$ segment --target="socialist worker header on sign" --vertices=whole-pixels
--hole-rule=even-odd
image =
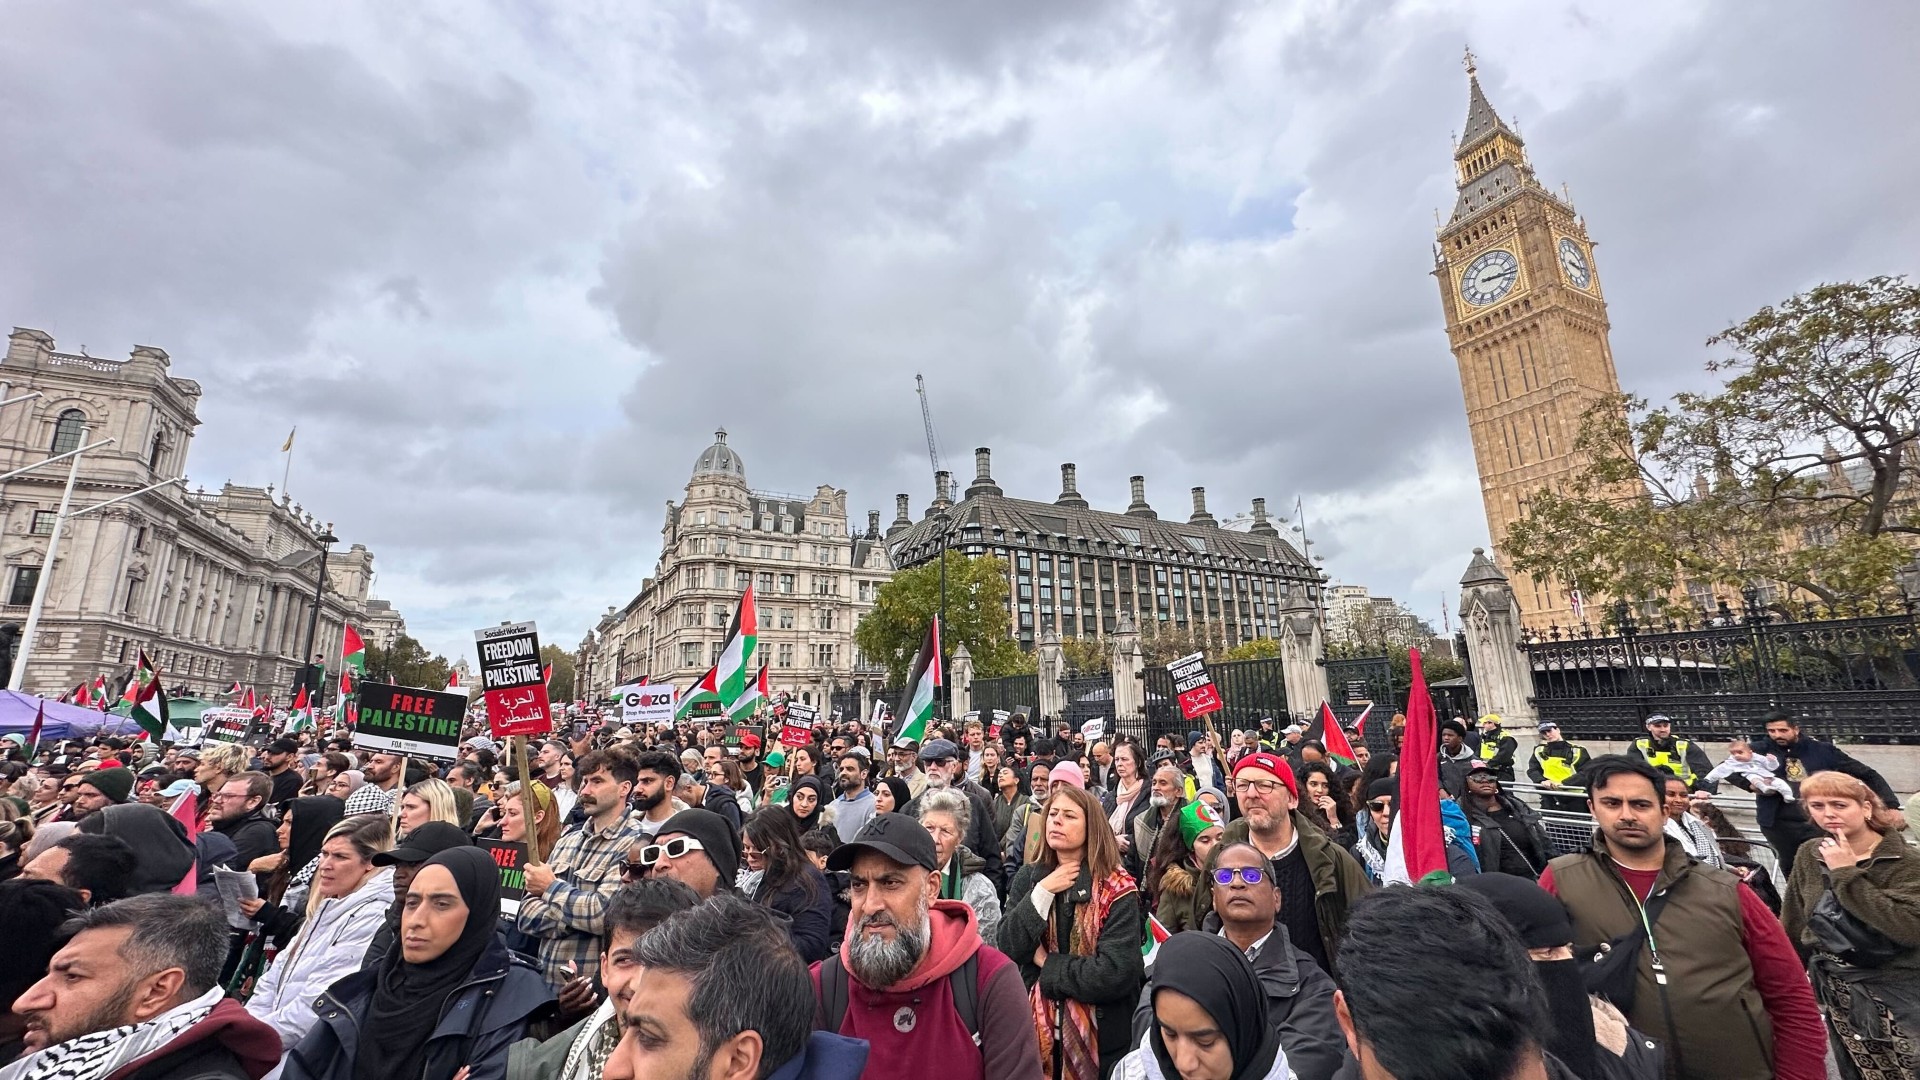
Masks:
[[[1203,715],[1220,710],[1224,705],[1205,667],[1202,653],[1197,652],[1168,663],[1166,667],[1174,682],[1174,688],[1185,720],[1193,720]]]

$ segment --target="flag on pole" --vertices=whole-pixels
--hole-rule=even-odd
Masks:
[[[748,690],[726,711],[729,720],[741,715],[751,716],[763,702],[770,700],[767,665],[763,659],[756,678],[749,686]]]
[[[452,690],[458,688],[459,684],[459,674],[457,669],[450,669],[448,679],[447,690]]]
[[[237,702],[243,692],[243,687],[240,681],[236,680],[225,693]]]
[[[1328,703],[1323,702],[1321,713],[1308,728],[1303,737],[1303,741],[1318,741],[1325,749],[1327,756],[1337,761],[1345,767],[1354,767],[1357,763],[1357,757],[1350,742]]]
[[[1389,884],[1447,884],[1454,880],[1448,870],[1441,815],[1438,758],[1437,718],[1423,672],[1420,651],[1410,650],[1411,678],[1404,746],[1400,760],[1417,764],[1400,770],[1398,810],[1388,842],[1383,882]]]
[[[91,707],[93,703],[90,695],[89,684],[82,681],[73,693],[72,698],[72,703],[80,707]]]
[[[281,449],[281,453],[287,453],[292,450],[297,429],[297,425],[291,429]]]
[[[37,753],[37,746],[44,728],[44,698],[39,705],[36,717],[31,729],[28,739],[27,757],[29,761],[33,760]]]
[[[343,626],[342,661],[344,669],[350,669],[356,674],[364,676],[366,672],[366,647],[361,635],[348,623]]]
[[[1155,961],[1159,947],[1172,936],[1166,927],[1153,914],[1147,916],[1145,939],[1142,950],[1144,964],[1150,967]]]
[[[708,670],[680,699],[676,706],[674,718],[676,722],[684,719],[691,714],[694,705],[706,702],[719,702],[720,698],[717,691],[717,667]]]
[[[1370,702],[1353,724],[1353,733],[1360,736],[1364,741],[1365,735],[1364,725],[1368,720],[1374,706]]]
[[[715,668],[715,690],[723,707],[731,714],[736,703],[753,688],[754,664],[757,641],[757,607],[750,583],[741,597]]]
[[[306,686],[301,686],[291,706],[284,733],[289,735],[310,730],[314,727],[313,711]]]
[[[123,698],[131,706],[130,715],[147,736],[157,741],[164,736],[167,720],[166,696],[158,673],[145,652],[140,650],[136,666]]]
[[[938,702],[938,690],[943,684],[939,620],[937,614],[929,623],[926,636],[909,672],[902,703],[897,712],[899,724],[893,740],[894,746],[906,741],[923,742]]]
[[[104,713],[109,707],[109,698],[106,681],[104,675],[98,675],[93,685],[92,697],[94,706]]]

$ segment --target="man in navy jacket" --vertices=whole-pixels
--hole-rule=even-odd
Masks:
[[[1899,814],[1900,801],[1882,775],[1829,742],[1802,736],[1797,718],[1785,710],[1775,708],[1762,715],[1768,738],[1751,742],[1755,754],[1772,754],[1779,760],[1773,774],[1789,782],[1797,794],[1801,780],[1820,771],[1837,771],[1856,777],[1868,785],[1904,824],[1904,816]],[[1791,869],[1799,846],[1824,834],[1810,821],[1801,803],[1767,792],[1755,792],[1757,823],[1779,857],[1783,873]],[[1751,783],[1738,775],[1728,778],[1737,786],[1752,791]]]

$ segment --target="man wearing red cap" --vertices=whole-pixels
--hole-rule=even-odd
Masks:
[[[1298,784],[1291,768],[1277,753],[1263,751],[1245,756],[1233,768],[1232,790],[1241,815],[1227,831],[1226,842],[1248,840],[1267,857],[1282,898],[1278,921],[1285,926],[1292,944],[1330,973],[1335,970],[1337,946],[1345,931],[1347,914],[1353,902],[1373,888],[1354,857],[1298,812]]]

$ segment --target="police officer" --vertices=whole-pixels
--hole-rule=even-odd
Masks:
[[[1478,718],[1479,736],[1476,756],[1489,767],[1500,780],[1509,783],[1515,782],[1514,767],[1517,754],[1517,740],[1503,731],[1501,717],[1493,712]]]
[[[1541,723],[1538,728],[1540,741],[1533,750],[1528,770],[1531,781],[1543,791],[1583,786],[1578,774],[1586,768],[1591,756],[1585,748],[1565,741],[1556,724],[1550,721]],[[1540,803],[1543,810],[1583,813],[1587,810],[1584,792],[1571,795],[1542,794]]]
[[[1645,722],[1648,736],[1633,740],[1627,756],[1681,779],[1692,790],[1717,790],[1717,784],[1709,784],[1703,778],[1713,767],[1704,749],[1697,743],[1673,737],[1671,719],[1664,714],[1652,714]]]

